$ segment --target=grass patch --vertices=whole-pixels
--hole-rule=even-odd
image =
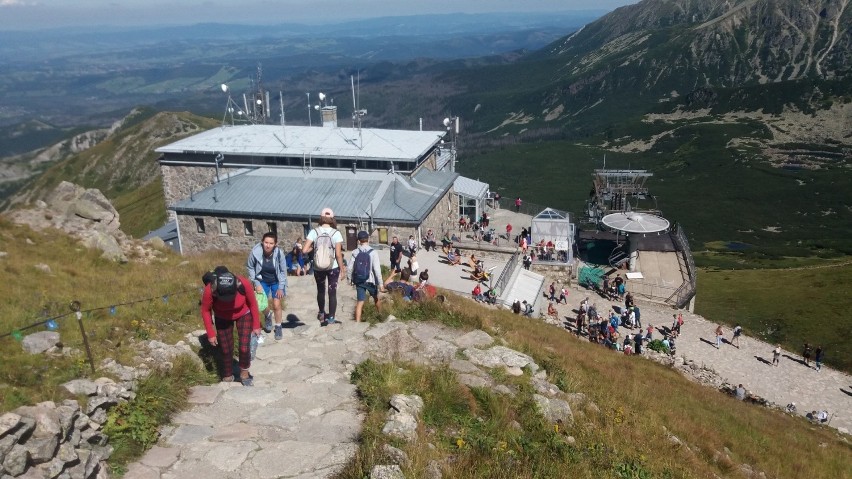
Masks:
[[[202,273],[219,264],[226,264],[235,271],[240,271],[245,255],[217,252],[191,257],[181,257],[166,249],[160,253],[160,260],[147,265],[136,263],[118,264],[102,259],[99,252],[85,248],[63,233],[56,231],[37,232],[0,218],[0,250],[7,253],[0,260],[0,271],[16,280],[8,282],[0,307],[0,335],[55,317],[63,345],[80,353],[70,357],[51,357],[27,354],[13,337],[0,338],[3,354],[0,360],[0,409],[5,410],[46,400],[62,400],[66,394],[60,385],[68,380],[91,375],[78,324],[69,308],[71,301],[80,301],[83,310],[96,309],[82,315],[96,366],[107,356],[127,365],[137,353],[140,340],[155,339],[172,344],[182,339],[186,333],[202,327],[198,306],[200,278]],[[46,330],[44,325],[22,331],[23,335]],[[49,273],[36,268],[40,264],[47,265]],[[114,314],[110,311],[112,305],[117,305]]]
[[[850,324],[843,313],[849,309],[847,285],[852,283],[852,265],[846,264],[841,266],[775,270],[734,270],[700,269],[698,277],[698,295],[696,301],[696,312],[709,320],[730,325],[741,324],[747,334],[771,343],[780,343],[788,350],[798,352],[806,341],[815,347],[822,344],[825,354],[824,363],[848,372],[852,371],[852,346],[844,335],[837,335],[837,329],[828,324]],[[823,267],[838,263],[821,262]]]

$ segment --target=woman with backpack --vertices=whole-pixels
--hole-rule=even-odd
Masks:
[[[205,285],[203,290],[200,310],[209,342],[214,347],[219,347],[221,354],[219,369],[222,373],[222,382],[230,382],[234,381],[233,368],[234,330],[236,325],[238,337],[240,380],[244,386],[253,386],[249,370],[251,363],[251,337],[260,335],[259,309],[255,294],[251,293],[251,282],[246,278],[234,275],[224,266],[219,266],[211,273],[205,274],[203,278]]]
[[[303,249],[304,254],[314,252],[313,261],[313,268],[317,289],[318,319],[322,327],[337,322],[335,318],[337,306],[337,287],[341,274],[345,275],[345,265],[342,254],[343,236],[337,229],[333,211],[329,208],[324,208],[321,212],[318,222],[318,227],[313,229],[308,234]],[[326,293],[328,297],[328,313],[325,312],[326,300]]]

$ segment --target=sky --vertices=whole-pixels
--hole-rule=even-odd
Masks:
[[[45,29],[61,27],[183,25],[209,22],[255,24],[301,23],[311,24],[326,23],[373,17],[444,13],[521,12],[559,12],[575,10],[611,10],[624,5],[637,3],[637,0],[329,0],[176,0],[168,2],[161,0],[0,0],[0,31]]]

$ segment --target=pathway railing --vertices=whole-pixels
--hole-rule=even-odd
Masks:
[[[520,253],[516,251],[512,255],[506,264],[497,280],[494,282],[493,287],[501,294],[505,292],[508,282],[511,278],[520,260]]]
[[[685,280],[678,289],[667,298],[666,302],[674,305],[679,308],[683,308],[687,306],[696,293],[696,284],[697,272],[694,261],[685,232],[679,223],[675,223],[673,230],[670,234],[676,249],[679,255],[679,262],[683,260],[683,266],[686,270],[686,276]]]

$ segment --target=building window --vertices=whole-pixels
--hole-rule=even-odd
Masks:
[[[277,237],[277,224],[274,222],[267,222],[267,226],[268,232],[275,234]]]
[[[229,235],[229,229],[228,225],[227,220],[223,219],[219,219],[219,226],[220,234],[223,235]]]
[[[244,229],[244,234],[247,236],[253,236],[253,226],[252,221],[248,220],[247,221],[243,221]]]
[[[195,218],[196,228],[197,232],[200,233],[205,233],[205,228],[204,219],[202,218]]]

